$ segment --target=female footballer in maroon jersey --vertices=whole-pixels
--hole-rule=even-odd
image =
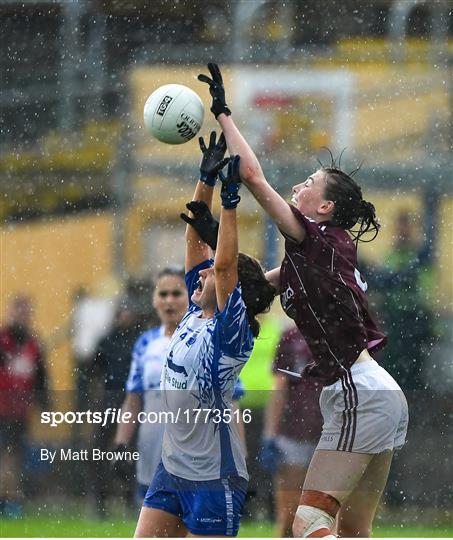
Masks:
[[[268,273],[268,278],[279,288],[283,309],[295,322],[311,349],[313,360],[304,370],[305,376],[314,377],[325,385],[319,400],[324,422],[321,437],[309,467],[293,525],[293,532],[295,537],[326,537],[335,533],[341,536],[370,536],[373,518],[387,479],[394,450],[404,445],[408,419],[407,405],[402,391],[390,375],[373,360],[369,353],[385,346],[386,338],[377,327],[369,312],[365,294],[367,286],[357,269],[356,241],[367,231],[379,232],[374,206],[363,199],[361,190],[352,177],[335,166],[321,168],[293,188],[292,205],[288,204],[267,182],[257,158],[233,122],[230,110],[226,104],[222,78],[217,64],[208,64],[211,78],[201,74],[198,79],[208,84],[213,101],[211,109],[223,130],[231,154],[241,154],[241,179],[264,209],[276,223],[285,238],[285,256],[281,266]],[[360,230],[354,235],[347,233],[357,224]]]

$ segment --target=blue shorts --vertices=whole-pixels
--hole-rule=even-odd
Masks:
[[[246,495],[248,482],[240,477],[236,477],[207,481],[192,481],[178,477],[167,472],[162,463],[160,463],[143,502],[143,506],[161,510],[180,517],[191,534],[211,536],[215,535],[234,536],[238,533],[241,515]]]

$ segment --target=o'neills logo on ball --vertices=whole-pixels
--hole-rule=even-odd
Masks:
[[[176,126],[181,137],[187,140],[189,140],[194,137],[201,127],[199,123],[186,113],[181,113],[180,118],[180,122]]]
[[[159,105],[158,109],[156,114],[161,116],[165,116],[164,115],[169,105],[173,98],[172,97],[167,95],[168,96],[165,96]]]

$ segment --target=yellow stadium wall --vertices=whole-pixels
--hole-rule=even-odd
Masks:
[[[112,271],[112,222],[109,214],[105,213],[99,216],[88,215],[75,218],[55,219],[49,222],[34,222],[6,227],[1,232],[1,290],[0,299],[1,321],[5,320],[8,303],[15,294],[26,294],[31,296],[34,304],[34,318],[36,330],[48,345],[48,368],[51,387],[56,390],[73,389],[72,366],[67,339],[63,339],[57,347],[52,347],[53,336],[64,331],[68,324],[71,311],[74,291],[80,286],[85,286],[91,293]]]

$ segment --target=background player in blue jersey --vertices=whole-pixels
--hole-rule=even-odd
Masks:
[[[155,289],[153,295],[153,305],[161,322],[160,326],[149,329],[140,336],[136,342],[132,352],[132,360],[128,379],[126,385],[126,397],[122,406],[123,412],[130,412],[135,419],[140,412],[160,411],[161,407],[160,384],[162,369],[171,337],[182,318],[188,307],[187,295],[183,269],[178,267],[166,267],[158,274]],[[126,449],[130,442],[138,425],[138,434],[137,447],[140,456],[137,465],[138,496],[141,503],[151,482],[155,471],[161,459],[161,443],[163,435],[164,424],[159,422],[146,422],[140,424],[130,422],[119,424],[115,438],[115,442],[118,450]],[[126,477],[126,468],[123,461],[117,461],[116,466],[117,472],[121,477]]]
[[[238,237],[236,219],[236,207],[239,202],[239,156],[230,161],[227,178],[222,177],[220,228],[214,262],[210,257],[209,248],[201,239],[195,228],[189,225],[186,231],[186,281],[189,297],[189,309],[173,335],[162,376],[162,385],[165,410],[174,414],[174,421],[166,422],[161,463],[145,498],[135,533],[137,537],[170,537],[186,535],[233,536],[237,534],[248,482],[244,451],[233,414],[232,399],[235,381],[252,351],[254,339],[260,329],[255,316],[269,308],[276,291],[266,279],[258,261],[238,252]],[[200,138],[203,155],[200,178],[193,199],[211,207],[213,190],[218,172],[226,163],[223,157],[226,147],[223,135],[216,144],[213,132],[208,149]],[[194,209],[193,201],[187,205],[190,210]],[[196,216],[192,213],[187,219],[191,221]]]
[[[293,187],[292,204],[288,204],[269,184],[254,153],[235,125],[226,102],[222,77],[218,65],[210,63],[208,67],[211,77],[201,74],[198,79],[208,84],[213,100],[211,110],[222,127],[230,152],[241,154],[241,177],[261,206],[277,224],[285,239],[285,257],[280,267],[271,272],[269,276],[279,289],[283,309],[295,322],[310,348],[314,360],[304,368],[304,376],[315,378],[325,384],[319,400],[324,422],[321,437],[308,470],[293,526],[295,537],[314,537],[331,536],[337,518],[337,533],[341,536],[370,536],[373,518],[387,479],[393,452],[404,444],[408,421],[407,404],[403,393],[392,377],[369,354],[385,345],[386,337],[377,327],[369,311],[365,293],[367,285],[357,268],[356,241],[369,230],[376,236],[379,229],[373,204],[363,199],[361,189],[351,176],[337,167],[333,158],[330,166],[321,168]]]

